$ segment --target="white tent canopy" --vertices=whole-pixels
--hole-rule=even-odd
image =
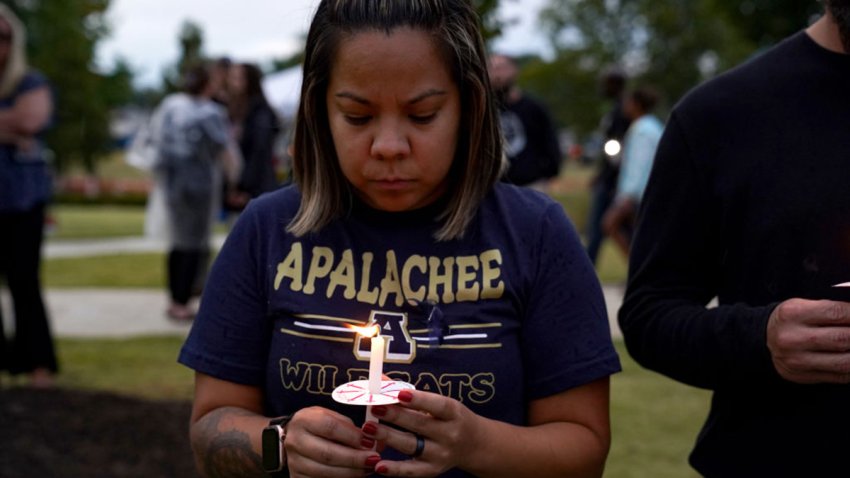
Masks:
[[[293,119],[297,110],[301,90],[302,74],[302,67],[298,65],[282,71],[266,75],[263,79],[263,89],[271,106],[285,119],[289,120]]]

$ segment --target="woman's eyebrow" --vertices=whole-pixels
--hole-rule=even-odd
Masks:
[[[407,105],[412,105],[434,96],[442,96],[447,94],[446,90],[433,89],[429,89],[407,101]],[[354,93],[346,91],[342,91],[333,95],[338,98],[345,98],[364,105],[369,105],[372,103],[367,99],[362,97]]]

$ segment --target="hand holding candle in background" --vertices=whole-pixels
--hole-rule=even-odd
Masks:
[[[771,353],[773,363],[780,376],[789,381],[806,384],[823,382],[828,383],[849,383],[850,379],[846,364],[850,363],[850,303],[841,301],[821,300],[789,299],[779,304],[770,315],[767,325],[767,346]]]

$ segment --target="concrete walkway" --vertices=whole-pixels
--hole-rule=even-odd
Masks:
[[[103,337],[118,338],[145,335],[185,335],[191,327],[191,323],[178,323],[167,318],[164,313],[168,303],[167,291],[158,289],[102,289],[83,288],[79,289],[49,289],[45,291],[45,300],[51,323],[53,334],[58,337]],[[128,238],[91,241],[52,241],[45,245],[44,258],[69,257],[92,257],[109,254],[165,251],[164,242],[145,238]],[[622,301],[623,287],[619,285],[604,285],[603,289],[613,336],[617,338],[622,337],[616,322],[616,313]],[[220,247],[225,235],[219,235],[214,238],[214,247]],[[3,306],[8,307],[9,299],[4,297]]]

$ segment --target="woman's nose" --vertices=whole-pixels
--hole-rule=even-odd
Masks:
[[[378,126],[372,143],[371,152],[372,156],[382,160],[400,159],[406,156],[410,153],[410,145],[409,140],[401,125],[394,121],[382,121]]]

